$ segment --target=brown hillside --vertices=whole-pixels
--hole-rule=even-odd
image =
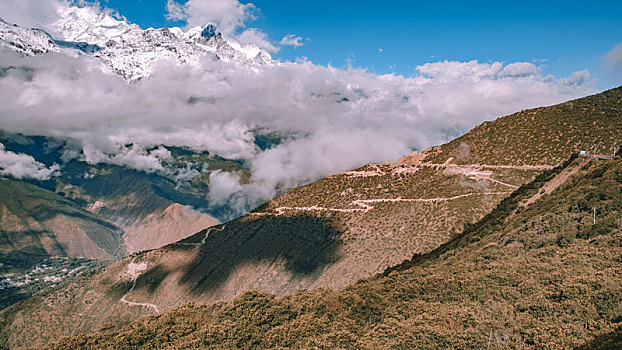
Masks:
[[[528,165],[556,165],[563,161],[570,154],[583,150],[593,153],[611,155],[613,146],[622,147],[622,86],[595,95],[570,101],[554,106],[525,110],[478,126],[465,135],[443,146],[433,148],[425,161],[435,163],[442,163],[452,156],[454,164]]]
[[[99,165],[101,166],[89,166],[88,172],[92,174],[91,178],[81,180],[74,185],[58,180],[57,187],[57,192],[64,192],[65,196],[77,202],[83,203],[86,209],[104,218],[124,230],[125,254],[160,247],[187,237],[200,230],[218,223],[215,218],[183,206],[174,200],[183,200],[183,190],[176,192],[172,190],[173,184],[170,180],[156,174],[150,174],[115,166]]]
[[[124,251],[120,229],[102,218],[87,211],[56,194],[20,180],[1,178],[0,186],[0,262],[7,264],[27,263],[31,260],[44,258],[50,256],[85,257],[106,260],[112,260],[121,256]]]
[[[471,148],[458,164],[452,158],[457,146],[453,143],[433,149],[421,155],[407,157],[394,164],[372,164],[295,189],[259,208],[245,217],[197,234],[179,243],[127,258],[89,276],[5,310],[0,316],[5,319],[6,330],[1,337],[12,347],[45,343],[62,336],[94,331],[111,322],[121,324],[146,314],[165,311],[189,301],[208,302],[230,299],[248,290],[259,290],[279,295],[289,294],[299,289],[339,288],[378,273],[411,257],[415,253],[426,254],[460,234],[465,226],[479,220],[520,186],[530,181],[537,175],[568,158],[573,150],[563,145],[533,138],[522,143],[503,143],[507,154],[545,154],[534,150],[547,148],[560,155],[556,162],[548,157],[521,162],[510,156],[506,163],[489,155],[502,154],[503,149]],[[605,100],[601,111],[597,102],[592,110],[577,109],[576,117],[567,121],[579,128],[585,128],[583,120],[601,114],[606,117],[594,119],[590,133],[573,132],[573,143],[599,142],[604,144],[622,133],[619,114],[609,115],[621,109],[622,101],[618,89],[585,98],[589,101]],[[489,123],[495,140],[512,139],[517,129],[506,128],[506,122],[516,119],[515,115],[500,119],[500,123]],[[536,119],[540,124],[557,123],[560,105],[541,109]],[[481,126],[461,138],[474,144]],[[37,334],[23,331],[26,326],[37,329]],[[496,146],[483,140],[482,145]],[[524,131],[534,126],[520,126]],[[98,315],[92,319],[81,315]],[[580,105],[582,100],[572,101]]]
[[[109,261],[120,258],[124,253],[123,231],[103,218],[84,209],[52,192],[20,180],[5,178],[0,178],[0,309],[30,296],[41,289],[77,275],[101,264],[92,260]]]
[[[230,302],[203,306],[192,303],[163,314],[148,317],[116,330],[109,328],[96,334],[65,339],[47,349],[158,348],[193,349],[255,348],[425,349],[453,348],[520,349],[561,349],[578,348],[619,349],[621,344],[622,306],[622,159],[607,161],[576,159],[564,166],[544,173],[500,203],[498,207],[455,239],[429,254],[419,255],[412,260],[371,279],[363,280],[340,291],[318,290],[301,292],[282,298],[258,292],[248,292]],[[556,182],[564,169],[578,169],[555,189],[524,208],[521,204],[538,195],[544,187]],[[594,225],[592,207],[598,208]]]
[[[170,205],[162,211],[157,211],[149,214],[143,218],[135,220],[132,224],[125,227],[125,231],[124,240],[129,252],[134,252],[138,251],[158,248],[187,237],[189,232],[197,232],[204,229],[218,224],[219,221],[208,215],[188,207],[175,203]]]

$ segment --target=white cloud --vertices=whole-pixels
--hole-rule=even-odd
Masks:
[[[10,23],[16,23],[23,27],[29,28],[33,27],[47,29],[49,24],[56,19],[56,14],[58,10],[69,6],[69,2],[61,0],[0,0],[0,17]]]
[[[256,9],[253,3],[243,4],[236,0],[189,0],[184,3],[182,3],[177,0],[167,0],[166,8],[167,12],[166,17],[169,20],[186,22],[186,28],[190,28],[198,26],[204,26],[209,23],[215,24],[224,37],[230,40],[232,39],[244,45],[249,44],[253,44],[259,48],[271,53],[279,52],[279,48],[274,45],[267,34],[257,28],[246,28],[247,23],[255,19],[254,13]]]
[[[230,200],[230,197],[234,194],[241,191],[242,187],[240,183],[240,176],[234,173],[224,172],[220,170],[216,170],[210,174],[210,183],[212,186],[209,195],[210,202],[216,205],[225,203]]]
[[[224,36],[230,36],[234,33],[236,29],[244,27],[246,22],[254,18],[253,13],[256,7],[251,3],[243,4],[235,0],[189,0],[184,3],[174,0],[168,0],[166,5],[167,15],[167,19],[187,22],[187,27],[202,26],[208,23],[213,23],[217,25]]]
[[[539,69],[534,64],[525,62],[519,62],[515,63],[507,64],[499,74],[500,77],[513,77],[517,78],[524,77],[536,76],[540,73]]]
[[[59,174],[60,167],[55,164],[48,168],[43,164],[35,160],[32,156],[24,154],[20,154],[9,151],[7,151],[2,143],[0,143],[0,175],[9,175],[19,179],[26,178],[40,180],[47,180]]]
[[[479,63],[476,59],[468,62],[450,61],[445,60],[440,62],[428,63],[416,67],[421,75],[432,78],[444,81],[459,80],[466,80],[475,82],[484,79],[492,80],[506,78],[524,78],[535,77],[540,74],[539,70],[534,64],[526,62],[518,62],[505,65],[501,62],[485,63]]]
[[[587,84],[593,84],[594,82],[591,78],[589,73],[586,69],[581,71],[573,72],[571,76],[569,77],[564,78],[560,79],[560,82],[565,85],[570,86],[583,86]]]
[[[185,9],[183,5],[174,0],[167,0],[167,4],[166,4],[165,8],[167,12],[165,15],[165,19],[172,21],[185,21],[188,16],[185,11]]]
[[[92,163],[107,163],[127,166],[131,168],[148,172],[151,172],[164,169],[161,163],[162,160],[170,159],[171,155],[169,151],[161,147],[150,152],[139,145],[133,145],[128,147],[124,146],[119,148],[119,152],[113,155],[99,154],[96,156],[102,157],[95,161],[91,160]]]
[[[603,57],[603,61],[606,65],[611,71],[613,77],[616,77],[622,68],[622,43],[618,43]]]
[[[200,177],[203,172],[206,172],[207,168],[203,169],[204,167],[200,164],[190,163],[186,163],[185,167],[181,168],[176,168],[168,173],[174,177],[177,183],[188,182],[198,177]],[[196,169],[201,167],[201,170]]]
[[[162,161],[172,160],[172,155],[170,151],[163,147],[162,146],[150,151],[148,154]]]
[[[376,75],[360,70],[319,66],[304,60],[248,70],[206,58],[199,70],[164,60],[155,66],[153,76],[129,85],[120,77],[102,72],[97,62],[84,55],[72,58],[61,54],[50,54],[28,58],[0,51],[0,66],[7,69],[0,81],[0,125],[5,131],[61,137],[73,140],[64,153],[66,159],[80,157],[90,163],[102,162],[125,165],[147,171],[162,170],[169,153],[157,145],[186,146],[229,158],[244,159],[251,169],[251,184],[241,184],[236,174],[212,172],[210,199],[215,203],[229,203],[241,213],[287,188],[368,163],[394,160],[410,151],[445,142],[484,121],[522,109],[556,103],[595,92],[592,81],[585,70],[567,77],[544,76],[537,66],[529,62],[489,63],[448,61],[429,63],[417,67],[417,75],[411,78],[393,75]],[[190,1],[183,3],[168,1],[169,18],[185,20],[191,25],[215,22],[232,33],[251,19],[253,6],[235,1]],[[264,129],[285,137],[283,143],[266,151],[255,146],[253,130]],[[15,169],[26,169],[37,177],[53,176],[55,169],[43,167],[33,159],[20,158]],[[244,43],[252,42],[269,48],[271,44],[264,33],[252,28],[244,31],[237,39]],[[183,178],[197,176],[197,169],[178,174]],[[48,0],[41,3],[42,7],[66,2]],[[20,1],[1,0],[3,5]]]
[[[245,30],[239,35],[235,38],[242,44],[252,44],[262,49],[271,53],[279,52],[279,49],[272,44],[269,39],[267,34],[256,28],[250,28]]]
[[[0,67],[31,67],[33,79],[26,79],[13,68],[0,81],[0,124],[6,131],[71,138],[77,146],[68,151],[68,156],[76,156],[76,147],[83,149],[85,160],[91,163],[103,162],[126,165],[147,171],[160,170],[168,154],[157,145],[186,146],[230,158],[245,159],[252,169],[251,184],[241,185],[235,175],[215,173],[210,198],[216,202],[228,201],[242,212],[275,195],[278,191],[368,163],[394,160],[415,148],[420,149],[447,141],[483,121],[526,108],[552,104],[594,92],[588,72],[578,72],[567,78],[544,76],[530,63],[435,62],[418,67],[419,75],[412,78],[392,75],[380,76],[355,69],[345,70],[315,65],[307,61],[280,64],[251,70],[240,69],[231,64],[206,60],[200,72],[167,61],[156,66],[152,78],[129,85],[118,76],[106,74],[94,68],[86,56],[71,58],[58,54],[27,58],[5,53],[0,55]],[[258,127],[289,137],[278,146],[262,151],[255,146],[253,133]]]
[[[297,48],[304,45],[302,41],[303,41],[303,37],[297,36],[293,34],[289,34],[287,35],[286,35],[281,39],[280,44],[284,46],[292,46],[295,48]]]
[[[58,21],[61,13],[65,13],[72,8],[79,8],[82,14],[88,13],[93,16],[99,15],[102,11],[102,5],[97,1],[75,0],[0,0],[0,17],[10,23],[14,23],[26,28],[34,28],[43,29],[57,39],[63,39],[62,30],[58,26]],[[73,21],[66,24],[75,26],[82,25],[83,18],[76,16]],[[122,16],[110,9],[105,9],[105,12],[118,19],[125,20]]]
[[[209,201],[211,206],[225,206],[230,208],[229,214],[231,218],[239,215],[247,211],[255,206],[266,198],[271,195],[270,190],[263,186],[256,184],[250,184],[242,185],[240,176],[235,173],[224,172],[220,170],[216,170],[210,174],[210,190],[208,196]]]

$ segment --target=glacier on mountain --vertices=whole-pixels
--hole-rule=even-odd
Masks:
[[[0,18],[0,48],[5,47],[24,55],[29,55],[41,54],[51,52],[57,52],[61,50],[50,35],[44,31],[39,29],[28,29],[20,27],[16,25],[11,25]]]
[[[122,19],[117,19],[107,12],[96,13],[91,7],[72,7],[57,14],[57,19],[51,24],[50,29],[55,38],[42,29],[27,29],[14,24],[10,24],[0,19],[0,47],[8,48],[21,54],[30,56],[52,52],[62,52],[74,55],[76,51],[99,59],[111,70],[132,83],[152,75],[154,64],[160,60],[171,60],[180,64],[188,64],[200,70],[202,60],[208,59],[232,63],[241,68],[255,68],[276,63],[268,53],[253,45],[242,45],[234,41],[224,38],[215,25],[210,23],[204,26],[191,28],[185,31],[179,27],[167,28],[153,28],[143,29]]]

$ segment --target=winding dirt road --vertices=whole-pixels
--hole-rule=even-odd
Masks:
[[[513,192],[476,192],[449,197],[427,198],[386,198],[362,200],[356,200],[351,202],[351,205],[355,205],[362,208],[340,209],[342,208],[328,208],[316,206],[304,207],[279,207],[274,209],[275,213],[250,213],[250,215],[259,216],[263,216],[267,215],[278,216],[282,215],[284,212],[289,210],[294,211],[327,211],[349,213],[358,212],[362,212],[364,213],[374,209],[374,206],[368,204],[376,203],[399,202],[422,202],[431,203],[436,202],[449,201],[471,196],[484,195],[506,195]]]
[[[130,306],[138,306],[145,307],[149,308],[153,310],[157,313],[159,313],[159,309],[157,305],[150,303],[140,303],[128,301],[126,298],[134,289],[136,284],[137,279],[147,268],[147,262],[142,262],[138,264],[135,263],[135,257],[128,265],[128,272],[132,278],[132,286],[128,292],[124,295],[122,297],[119,301],[126,304]]]

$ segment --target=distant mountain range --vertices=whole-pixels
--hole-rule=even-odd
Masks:
[[[0,177],[0,272],[8,285],[21,279],[25,274],[51,258],[84,258],[105,261],[115,260],[133,252],[156,248],[184,238],[196,232],[230,218],[231,210],[225,206],[211,206],[207,198],[209,187],[209,173],[203,170],[246,171],[241,163],[182,148],[171,148],[171,156],[162,171],[149,173],[118,165],[102,164],[91,165],[77,159],[62,161],[63,141],[59,139],[1,133],[0,142],[9,153],[31,156],[46,165],[58,164],[60,170],[58,175],[46,180],[16,178],[9,176]]]
[[[0,129],[0,142],[2,150],[20,157],[29,156],[41,164],[50,167],[59,167],[59,171],[48,180],[10,177],[3,180],[4,191],[0,192],[0,207],[3,213],[0,219],[0,282],[7,286],[23,286],[15,281],[28,279],[28,273],[50,259],[63,258],[95,259],[106,261],[114,260],[133,252],[160,247],[240,214],[225,205],[211,205],[207,199],[210,172],[218,170],[232,171],[247,177],[248,171],[242,161],[224,159],[210,154],[181,147],[160,148],[171,155],[160,171],[135,170],[127,166],[101,163],[89,164],[80,157],[81,149],[75,149],[77,157],[67,157],[67,144],[73,141],[68,139],[7,133]],[[242,70],[264,65],[276,64],[267,53],[252,45],[242,45],[224,38],[215,25],[209,24],[184,31],[179,28],[144,29],[104,13],[96,14],[88,8],[72,7],[60,13],[51,27],[55,37],[40,29],[23,28],[0,19],[0,47],[23,56],[54,54],[88,58],[105,71],[118,74],[131,83],[150,76],[154,65],[160,60],[167,60],[197,68],[202,60],[227,62]],[[27,75],[32,73],[28,67],[9,66],[0,67],[0,78],[14,68]],[[264,147],[271,142],[257,135],[258,148]],[[19,292],[18,299],[28,295]],[[85,260],[88,266],[93,266],[89,260]]]
[[[566,166],[554,170],[558,180],[539,184],[535,194],[527,184],[542,174],[547,174],[586,147],[592,147],[590,153],[611,153],[614,146],[619,145],[622,132],[622,87],[550,107],[527,110],[483,124],[450,143],[402,158],[396,163],[372,164],[292,190],[258,208],[244,217],[200,232],[188,238],[161,248],[133,255],[68,284],[37,295],[1,312],[4,344],[11,347],[42,344],[66,335],[74,335],[123,324],[145,315],[166,311],[190,301],[205,302],[228,300],[249,290],[257,290],[282,295],[294,293],[300,289],[341,288],[384,271],[416,255],[427,255],[447,242],[473,242],[460,240],[464,232],[472,232],[474,223],[483,218],[524,185],[532,194],[521,204],[528,208],[568,181],[581,165]],[[37,329],[36,335],[23,331],[24,323]]]
[[[241,68],[250,68],[263,65],[276,64],[268,53],[253,45],[243,45],[225,38],[214,24],[209,24],[184,31],[179,28],[149,28],[144,30],[134,24],[115,19],[107,13],[95,14],[88,8],[72,7],[60,14],[53,26],[61,37],[55,38],[43,30],[24,28],[14,24],[9,24],[0,18],[0,47],[4,47],[28,56],[54,52],[70,55],[87,55],[100,61],[111,71],[117,73],[131,82],[150,76],[154,64],[160,60],[172,60],[180,64],[186,64],[198,67],[201,60],[212,60],[230,62]]]
[[[620,237],[619,159],[600,164],[592,155],[608,158],[622,145],[622,87],[553,106],[526,110],[481,124],[454,141],[405,156],[396,162],[369,164],[289,191],[238,218],[239,210],[207,201],[211,171],[233,172],[244,181],[250,177],[249,166],[243,160],[225,159],[208,152],[162,144],[143,149],[130,143],[117,145],[123,151],[159,155],[157,168],[137,169],[108,157],[106,163],[89,163],[74,139],[0,132],[0,151],[14,158],[31,159],[53,176],[21,177],[1,168],[0,187],[0,294],[0,318],[0,349],[42,346],[71,335],[58,348],[109,346],[114,349],[135,346],[167,347],[319,347],[408,348],[408,339],[420,339],[420,348],[506,346],[517,347],[578,345],[580,338],[611,337],[620,321],[619,241]],[[206,70],[205,60],[250,70],[279,63],[257,47],[225,38],[213,24],[183,30],[179,28],[143,29],[105,13],[95,14],[87,8],[72,7],[58,16],[47,32],[0,21],[0,48],[21,56],[56,55],[78,56],[132,84],[150,77],[162,59]],[[258,129],[254,145],[260,150],[278,144],[281,138]],[[29,67],[0,66],[0,77],[17,68],[28,81]],[[212,306],[181,306],[189,302],[216,303]],[[135,319],[162,312],[138,325]],[[335,103],[350,101],[337,93]],[[207,333],[209,344],[198,344]],[[598,213],[601,224],[590,223]]]

